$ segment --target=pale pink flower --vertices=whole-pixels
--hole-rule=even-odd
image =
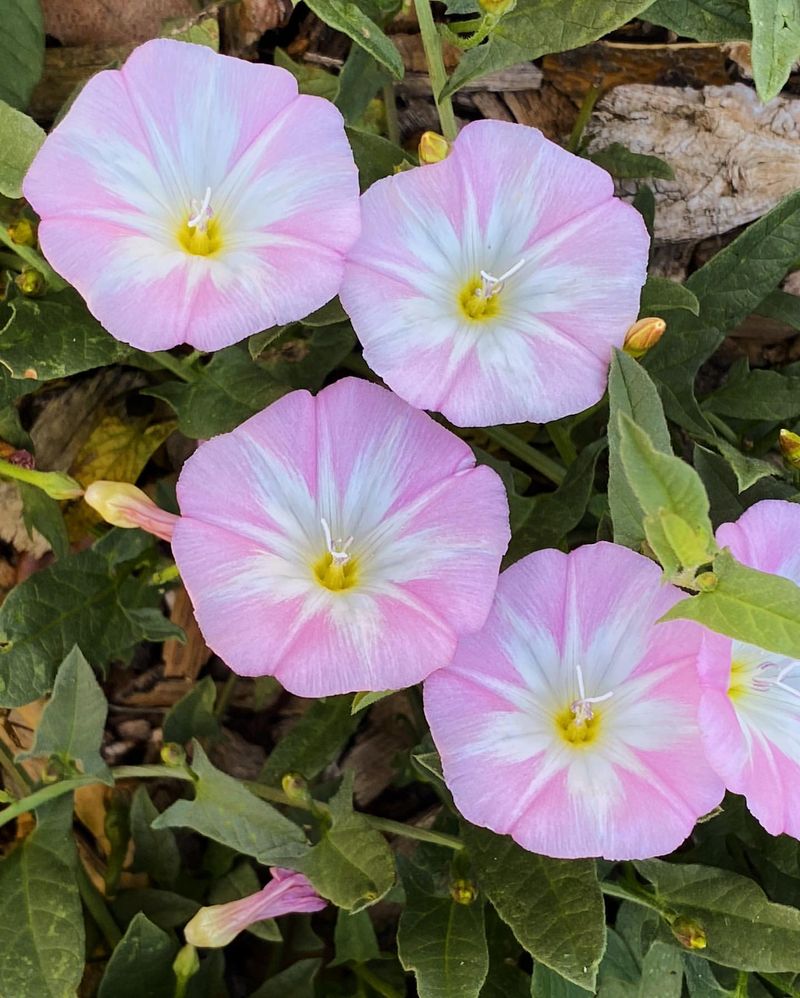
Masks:
[[[544,422],[583,410],[600,399],[605,389],[612,347],[622,347],[627,329],[637,317],[640,289],[645,279],[649,239],[639,212],[614,197],[612,179],[603,169],[562,149],[533,128],[497,121],[478,121],[464,127],[445,160],[379,180],[362,197],[363,234],[350,252],[340,298],[363,345],[365,359],[394,391],[415,406],[440,411],[456,425],[482,425],[526,421]]]
[[[232,431],[202,444],[184,465],[176,488],[182,515],[173,532],[173,552],[207,643],[234,671],[243,675],[274,675],[291,693],[311,697],[355,691],[396,689],[416,683],[451,660],[459,636],[477,631],[485,621],[496,586],[500,560],[509,540],[507,497],[500,478],[486,466],[476,467],[473,452],[462,440],[385,389],[348,377],[312,396],[306,391],[291,392]]]
[[[326,907],[327,902],[321,898],[304,875],[287,869],[270,868],[272,878],[261,891],[231,902],[201,908],[185,926],[184,933],[187,942],[198,947],[223,947],[230,943],[237,935],[255,922],[291,913],[314,913]]]
[[[708,758],[731,791],[745,796],[749,810],[771,835],[786,833],[800,839],[800,661],[709,632],[701,677],[704,690],[699,714]],[[736,559],[752,568],[782,576],[800,585],[800,505],[782,500],[764,500],[749,508],[735,523],[722,524],[716,533],[720,547],[728,547]]]
[[[302,318],[337,294],[343,270],[343,256],[359,232],[357,173],[339,112],[329,101],[298,94],[296,80],[286,70],[218,55],[206,47],[168,40],[153,40],[136,49],[120,71],[103,71],[90,79],[38,153],[24,182],[24,194],[42,218],[38,235],[50,264],[81,292],[94,316],[118,339],[149,351],[187,342],[204,351],[224,347],[262,329]]]
[[[567,554],[545,549],[522,559],[501,575],[495,602],[483,631],[460,641],[453,664],[429,677],[425,685],[425,709],[455,803],[468,820],[512,837],[526,849],[556,858],[601,857],[614,860],[642,858],[673,852],[690,833],[696,820],[719,802],[724,787],[705,759],[697,717],[700,690],[697,668],[702,649],[702,628],[691,622],[656,623],[682,595],[676,588],[661,583],[659,567],[643,556],[617,545],[598,542]]]

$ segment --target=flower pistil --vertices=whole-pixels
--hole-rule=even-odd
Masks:
[[[464,287],[459,296],[459,302],[462,312],[469,318],[475,320],[492,318],[498,314],[499,308],[499,295],[508,280],[520,271],[527,261],[522,259],[504,273],[497,277],[482,269],[477,277],[472,278]]]

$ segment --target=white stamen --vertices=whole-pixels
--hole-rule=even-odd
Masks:
[[[354,539],[352,535],[344,542],[339,537],[334,544],[328,522],[325,518],[321,518],[321,523],[328,551],[331,556],[333,563],[337,565],[344,565],[351,559],[348,550]]]
[[[506,281],[517,273],[524,265],[525,265],[526,261],[524,258],[497,278],[484,270],[479,271],[483,284],[481,288],[475,291],[476,297],[492,297],[501,291]]]
[[[768,691],[771,687],[776,687],[796,697],[800,698],[800,690],[796,689],[783,681],[800,663],[793,662],[788,665],[783,667],[774,678],[767,676],[760,678],[756,677],[752,681],[753,688],[762,692]],[[777,664],[772,662],[765,662],[758,666],[759,671],[774,670],[778,668]]]
[[[214,214],[210,204],[211,196],[211,188],[207,186],[202,204],[198,204],[197,200],[193,198],[191,202],[191,209],[194,213],[187,223],[189,228],[196,228],[201,232],[206,232],[210,220]]]
[[[576,671],[578,684],[579,696],[569,707],[575,716],[576,723],[582,724],[592,720],[594,715],[591,705],[606,701],[613,696],[613,691],[594,697],[587,697],[582,670],[580,666],[576,664]]]

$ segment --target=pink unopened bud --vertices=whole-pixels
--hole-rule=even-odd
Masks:
[[[289,913],[309,913],[321,910],[328,904],[317,893],[304,875],[290,870],[271,868],[272,879],[261,891],[236,901],[201,908],[185,927],[184,934],[188,944],[199,947],[222,947],[228,944],[242,931],[255,922]]]
[[[86,490],[84,497],[86,502],[107,522],[113,525],[126,528],[140,528],[164,540],[170,541],[176,523],[179,517],[160,508],[139,488],[129,483],[106,481],[98,481],[91,484]]]

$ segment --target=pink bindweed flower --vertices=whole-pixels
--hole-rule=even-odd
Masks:
[[[800,662],[709,631],[707,639],[709,654],[705,656],[700,680],[704,688],[700,711],[700,721],[709,760],[731,791],[743,795],[751,812],[771,835],[786,833],[800,839]],[[749,508],[736,522],[721,525],[716,536],[721,547],[728,547],[735,558],[753,568],[785,577],[800,585],[800,506],[784,500],[764,500]]]
[[[495,602],[483,631],[460,641],[453,663],[425,681],[425,709],[455,803],[468,820],[514,838],[524,848],[556,858],[601,857],[614,860],[644,858],[671,852],[688,836],[698,818],[719,803],[724,786],[705,760],[697,718],[700,690],[696,667],[702,648],[702,628],[690,622],[655,623],[682,595],[676,588],[661,583],[659,566],[627,548],[601,542],[564,554],[554,550],[539,551],[519,561],[501,575]]]
[[[293,391],[231,432],[203,443],[184,465],[176,490],[182,514],[173,534],[173,552],[207,643],[240,675],[274,675],[289,691],[308,698],[355,691],[396,689],[415,683],[451,660],[459,635],[477,631],[485,622],[497,582],[499,564],[509,538],[508,507],[501,479],[488,467],[476,467],[473,453],[462,440],[385,389],[349,377],[312,396],[307,391]]]
[[[184,928],[184,935],[189,944],[199,947],[224,947],[245,929],[256,922],[290,913],[312,913],[324,909],[328,903],[318,895],[305,875],[286,869],[270,868],[272,879],[261,891],[235,901],[201,908]]]
[[[343,270],[343,256],[360,230],[357,173],[339,112],[329,101],[299,94],[294,78],[282,69],[218,55],[206,47],[169,40],[153,40],[137,48],[119,71],[103,71],[89,80],[66,115],[43,144],[24,181],[24,194],[42,218],[38,233],[42,248],[51,265],[81,292],[94,316],[118,339],[145,350],[159,350],[186,342],[204,351],[225,347],[261,329],[302,318],[337,294]]]
[[[639,212],[614,197],[612,180],[604,170],[563,150],[531,127],[496,121],[480,121],[465,126],[446,159],[378,181],[362,197],[363,233],[350,252],[340,296],[364,348],[364,358],[395,392],[415,406],[440,411],[456,425],[489,425],[506,422],[549,421],[584,409],[602,398],[613,346],[621,347],[637,311],[648,258],[648,236]]]

